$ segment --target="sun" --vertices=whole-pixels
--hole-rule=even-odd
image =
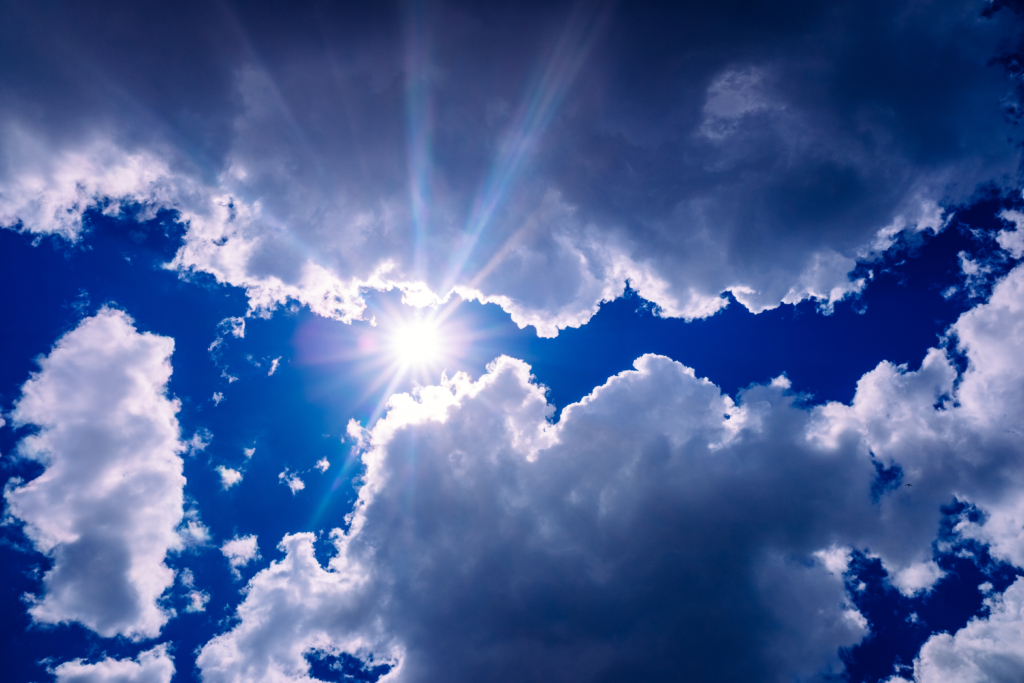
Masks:
[[[441,347],[438,329],[437,325],[425,320],[411,320],[398,325],[392,333],[391,341],[391,349],[397,361],[404,367],[421,367],[429,365],[438,361],[441,354]]]

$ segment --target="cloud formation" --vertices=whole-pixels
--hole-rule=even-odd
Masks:
[[[170,683],[175,670],[173,660],[167,651],[167,645],[159,645],[153,649],[143,652],[134,660],[122,660],[107,658],[95,663],[86,663],[79,659],[61,664],[53,670],[57,683]]]
[[[248,536],[236,537],[224,543],[221,547],[221,552],[227,559],[233,571],[237,574],[237,569],[246,565],[259,557],[258,544],[256,535],[246,535]]]
[[[984,511],[977,521],[956,526],[963,538],[988,538],[994,553],[1012,562],[1021,537],[1008,523],[1021,507],[1020,425],[1024,374],[1017,363],[1024,268],[1017,268],[996,286],[989,301],[964,314],[950,330],[968,365],[958,374],[950,349],[933,349],[917,371],[883,362],[860,381],[854,402],[805,408],[784,378],[742,391],[735,401],[676,361],[649,354],[565,411],[557,425],[547,421],[553,411],[524,363],[503,356],[476,382],[461,374],[439,385],[392,397],[387,415],[372,428],[363,458],[367,475],[348,532],[334,532],[336,554],[325,569],[315,560],[311,534],[286,537],[287,557],[254,576],[235,627],[206,646],[197,662],[210,681],[306,680],[309,653],[347,653],[395,664],[387,680],[594,680],[687,675],[698,679],[811,680],[841,671],[838,649],[859,643],[870,627],[846,596],[843,580],[852,547],[880,556],[892,582],[908,595],[931,589],[942,574],[932,560],[942,507],[957,499]],[[906,485],[875,493],[878,463],[902,468]],[[977,620],[957,637],[968,660],[983,620]],[[1013,610],[993,607],[993,620],[1017,629]],[[945,646],[938,635],[921,660]],[[312,584],[316,598],[301,593]]]
[[[914,662],[914,683],[982,683],[1019,680],[1024,676],[1024,655],[1021,651],[1021,644],[1024,640],[1024,579],[1018,579],[1002,595],[986,599],[989,615],[972,619],[965,627],[954,634],[942,633],[931,636]],[[908,683],[905,679],[894,677],[887,683]]]
[[[176,529],[183,518],[182,445],[177,420],[178,403],[166,395],[173,339],[137,331],[128,315],[107,307],[59,339],[49,355],[39,360],[40,368],[26,383],[11,415],[16,425],[37,425],[38,431],[19,442],[18,455],[39,461],[46,470],[30,482],[11,481],[4,492],[9,514],[24,523],[24,531],[37,549],[53,560],[53,567],[43,575],[43,594],[32,598],[29,612],[37,623],[78,622],[106,637],[121,635],[135,639],[156,637],[169,616],[157,601],[174,580],[174,572],[164,564],[165,555],[182,544]]]
[[[736,0],[718,5],[657,6],[646,3],[481,6],[477,3],[411,3],[407,9],[323,7],[312,13],[229,4],[168,10],[113,3],[53,19],[24,10],[4,9],[2,40],[26,69],[0,69],[0,123],[9,141],[0,171],[0,225],[78,239],[87,208],[116,213],[122,204],[175,210],[188,229],[173,266],[246,288],[253,308],[269,308],[293,298],[320,314],[348,321],[364,314],[363,288],[401,288],[409,302],[429,303],[452,292],[498,304],[545,336],[588,321],[600,302],[621,294],[625,280],[666,315],[699,318],[721,309],[726,291],[754,311],[813,297],[826,308],[865,284],[848,276],[859,258],[869,260],[901,231],[939,230],[945,206],[967,199],[981,183],[1010,187],[1020,159],[1013,122],[1020,94],[1003,65],[1021,30],[1020,15],[979,2],[784,2],[771,8]],[[141,60],[131,35],[146,35],[162,56]]]

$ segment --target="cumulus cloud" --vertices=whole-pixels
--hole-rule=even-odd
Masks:
[[[24,530],[36,548],[54,561],[43,577],[43,595],[31,597],[29,612],[40,623],[79,622],[103,636],[125,635],[133,639],[155,637],[169,617],[157,601],[174,580],[174,572],[163,563],[167,553],[183,543],[176,530],[183,519],[183,464],[179,454],[187,446],[179,441],[178,403],[166,394],[173,340],[136,330],[127,314],[106,307],[58,340],[50,354],[40,360],[40,370],[26,382],[12,413],[15,425],[37,425],[40,431],[24,438],[17,447],[20,456],[39,461],[46,468],[40,476],[26,483],[11,481],[4,493],[10,515],[24,522]]]
[[[850,483],[859,481],[865,497],[870,483],[869,463],[820,453],[799,440],[774,445],[757,425],[778,416],[801,420],[781,388],[758,387],[739,405],[692,371],[663,357],[646,356],[579,404],[567,407],[557,427],[547,422],[552,410],[522,362],[503,357],[476,383],[461,374],[444,385],[393,397],[387,417],[372,429],[365,482],[349,534],[335,534],[338,552],[325,570],[313,559],[311,536],[292,536],[283,542],[289,556],[253,578],[237,627],[206,645],[197,663],[211,680],[271,680],[284,674],[298,680],[307,673],[304,651],[350,652],[396,662],[395,680],[431,680],[443,672],[452,680],[523,678],[518,662],[532,661],[530,677],[585,680],[626,670],[654,676],[682,670],[699,677],[726,666],[732,674],[765,681],[786,671],[809,675],[839,669],[838,647],[857,643],[867,630],[863,619],[846,599],[842,579],[813,553],[828,547],[825,530],[795,524],[795,519],[824,519],[838,498],[851,498]],[[777,457],[787,452],[824,481],[775,517],[761,513],[762,533],[742,533],[736,518],[773,508],[799,486],[759,454],[767,448]],[[727,662],[704,656],[709,647],[751,653]],[[276,624],[274,653],[256,652],[269,636],[268,623]],[[715,573],[705,571],[710,554],[720,558]],[[315,581],[318,600],[301,595]]]
[[[1002,595],[986,598],[989,615],[972,619],[967,625],[954,634],[942,633],[931,636],[922,648],[914,663],[914,683],[985,683],[997,681],[1014,681],[1024,679],[1024,654],[1020,645],[1024,640],[1024,579],[1019,578]],[[888,683],[908,683],[903,679],[893,677]]]
[[[287,469],[278,475],[279,482],[287,486],[293,495],[297,494],[300,491],[305,489],[305,483],[296,473],[290,472]]]
[[[143,652],[134,660],[127,659],[121,660],[108,658],[95,663],[86,663],[79,659],[63,663],[52,670],[58,683],[170,683],[175,671],[172,657],[168,654],[166,645],[159,645],[153,649]]]
[[[1021,468],[1020,433],[1024,371],[1019,367],[1024,268],[1017,268],[996,285],[989,301],[967,312],[950,329],[950,348],[932,349],[916,371],[884,362],[861,379],[853,402],[805,408],[783,380],[748,388],[734,400],[678,362],[649,354],[565,411],[558,423],[524,362],[500,357],[477,382],[463,375],[391,399],[387,414],[369,432],[360,432],[366,476],[347,532],[335,531],[336,554],[325,568],[316,563],[310,535],[289,536],[283,543],[287,556],[253,578],[236,626],[207,645],[197,661],[210,680],[302,680],[309,672],[302,653],[348,653],[394,663],[389,680],[587,680],[620,676],[808,680],[841,673],[838,649],[858,643],[870,626],[849,600],[843,585],[853,547],[880,557],[892,583],[907,595],[919,594],[943,579],[932,554],[943,506],[958,498],[984,512],[956,526],[962,537],[985,539],[994,555],[1018,563]],[[993,621],[975,620],[959,642],[982,642],[994,653],[1019,629],[1015,588],[991,613],[1007,636],[972,637]],[[878,462],[901,467],[908,486],[873,494]],[[949,353],[954,344],[968,362],[961,373]],[[944,657],[935,644],[921,653],[923,662]],[[261,651],[275,623],[273,652]],[[960,645],[966,662],[982,649]],[[301,593],[315,583],[316,601]]]
[[[231,540],[224,543],[221,547],[222,554],[227,558],[230,565],[237,576],[237,569],[246,565],[252,561],[259,558],[258,544],[256,535],[246,535],[248,536],[236,537]]]
[[[239,483],[242,479],[242,473],[237,470],[222,466],[218,466],[217,471],[221,479],[222,488],[226,490]]]
[[[827,309],[865,284],[848,276],[859,258],[870,260],[902,230],[940,229],[942,208],[969,197],[981,182],[1009,187],[1021,153],[1005,107],[1017,94],[999,59],[1021,29],[1020,16],[967,1],[867,3],[848,1],[829,6],[793,0],[776,6],[770,20],[727,2],[720,13],[686,5],[661,9],[653,26],[642,4],[572,10],[568,3],[550,5],[539,24],[531,6],[455,3],[431,9],[414,29],[446,46],[434,52],[405,41],[392,15],[325,8],[314,27],[301,14],[237,7],[229,12],[118,9],[120,33],[72,12],[57,23],[28,12],[4,22],[3,41],[36,70],[27,80],[20,69],[0,69],[5,152],[1,168],[0,225],[79,240],[86,209],[116,213],[123,205],[174,209],[187,231],[172,266],[246,288],[253,310],[263,312],[293,298],[319,314],[347,321],[364,315],[363,289],[401,289],[407,302],[427,305],[454,293],[503,306],[517,322],[546,335],[587,322],[601,301],[620,295],[626,280],[665,315],[693,318],[715,314],[731,295],[754,312],[811,297]],[[150,35],[160,59],[125,59],[124,34]],[[89,74],[103,73],[109,97],[81,90],[83,62],[60,55],[88,54]],[[312,31],[323,44],[297,38]],[[167,131],[150,117],[177,124]]]

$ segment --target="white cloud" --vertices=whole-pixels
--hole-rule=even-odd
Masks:
[[[204,612],[211,596],[204,591],[197,591],[193,590],[188,592],[186,595],[188,602],[185,611],[189,613],[195,613]]]
[[[271,361],[271,365],[268,371],[268,376],[273,376],[277,370],[279,366],[280,360],[281,362],[281,357],[277,357],[279,358],[275,358]]]
[[[1000,213],[1000,218],[1014,224],[1014,229],[1005,229],[1000,231],[997,235],[997,241],[1001,248],[1005,250],[1014,258],[1018,259],[1024,257],[1024,222],[1024,213],[1017,211],[1007,210]]]
[[[229,563],[233,569],[237,569],[246,565],[259,557],[258,544],[256,535],[249,535],[241,537],[236,537],[231,540],[224,543],[221,547],[222,554],[228,559]]]
[[[293,495],[294,495],[305,488],[305,482],[295,473],[290,473],[287,469],[278,475],[280,483],[287,485]]]
[[[177,532],[179,539],[181,548],[192,548],[205,546],[210,542],[212,537],[209,529],[201,520],[198,512],[195,508],[191,507],[185,510],[182,523],[178,527]]]
[[[239,483],[242,479],[242,473],[237,470],[222,466],[218,466],[216,469],[220,476],[221,480],[222,488],[226,490]]]
[[[316,462],[315,467],[317,469],[321,472],[325,472],[330,468],[330,463],[326,457]]]
[[[946,633],[932,635],[922,648],[914,663],[914,683],[985,683],[1024,680],[1024,607],[1024,579],[1019,578],[1002,595],[986,598],[989,615],[971,619],[968,624],[953,635]]]
[[[135,661],[128,659],[121,660],[108,658],[95,663],[86,663],[79,659],[63,663],[53,669],[53,673],[57,678],[56,683],[170,683],[175,670],[172,657],[168,654],[166,643],[139,654]]]
[[[203,646],[196,660],[204,683],[243,683],[299,681],[312,681],[304,654],[313,650],[337,654],[341,652],[367,656],[371,648],[379,653],[384,648],[381,642],[356,633],[346,621],[346,615],[358,609],[358,598],[352,589],[358,578],[323,570],[314,557],[312,533],[287,535],[280,545],[287,554],[284,559],[257,573],[249,583],[245,599],[237,612],[240,621],[231,631],[215,638]]]
[[[225,398],[223,392],[214,392],[211,399],[214,402],[215,406],[219,405]]]
[[[244,447],[243,452],[246,458],[252,458],[255,453],[256,448],[252,447],[254,448],[245,448]]]
[[[205,429],[198,429],[189,440],[185,442],[185,451],[187,455],[191,456],[203,451],[211,444],[213,436],[212,433]]]
[[[890,578],[891,583],[905,596],[910,597],[931,590],[938,581],[945,576],[945,572],[933,561],[928,561],[911,564],[898,569]]]
[[[181,196],[192,193],[191,181],[186,177],[174,174],[156,150],[126,151],[105,136],[99,136],[75,149],[55,149],[25,128],[7,123],[0,131],[4,140],[8,173],[0,199],[0,227],[16,227],[32,233],[58,235],[74,242],[81,237],[83,214],[90,209],[99,209],[108,214],[118,214],[122,203],[136,203],[148,208],[150,217],[159,208],[173,208]]]
[[[79,622],[103,636],[155,637],[168,617],[157,601],[174,580],[174,572],[163,563],[167,552],[181,545],[176,529],[183,518],[183,476],[176,403],[165,395],[174,340],[136,331],[130,318],[120,311],[105,308],[59,339],[50,354],[40,361],[40,370],[25,383],[12,415],[16,425],[35,424],[41,429],[19,443],[19,455],[40,461],[46,470],[29,483],[11,482],[5,492],[9,513],[25,523],[25,531],[38,550],[53,559],[54,565],[43,577],[44,594],[32,600],[29,612],[38,623]]]

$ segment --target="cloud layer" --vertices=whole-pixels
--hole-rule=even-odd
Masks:
[[[136,639],[155,637],[169,616],[157,601],[174,580],[174,572],[163,563],[168,552],[182,544],[176,529],[183,518],[183,467],[177,418],[178,403],[165,395],[174,340],[135,330],[132,320],[121,311],[105,308],[59,339],[50,354],[40,360],[40,370],[25,383],[12,415],[15,425],[35,425],[39,430],[21,441],[18,454],[44,464],[43,474],[26,483],[12,481],[4,492],[8,513],[19,520],[36,548],[53,560],[53,567],[43,575],[44,594],[33,598],[28,612],[40,623],[78,622],[106,637],[121,635]]]
[[[56,19],[23,9],[4,9],[3,66],[0,123],[7,143],[0,168],[0,223],[36,233],[79,237],[84,210],[118,211],[122,204],[177,210],[188,231],[173,265],[247,288],[253,307],[271,307],[293,297],[323,315],[349,320],[363,314],[362,288],[401,288],[410,302],[427,303],[452,291],[498,304],[545,336],[589,320],[599,302],[620,294],[625,280],[669,316],[702,317],[722,308],[726,290],[754,311],[812,297],[827,306],[864,285],[848,276],[857,259],[869,259],[902,230],[939,229],[945,205],[966,199],[981,183],[1014,184],[1019,154],[1013,122],[1020,95],[1003,64],[1021,29],[1018,14],[979,1],[786,3],[765,7],[738,1],[704,6],[565,4],[486,6],[458,2],[292,11],[272,7],[187,5],[173,10],[117,3],[72,9]]]

